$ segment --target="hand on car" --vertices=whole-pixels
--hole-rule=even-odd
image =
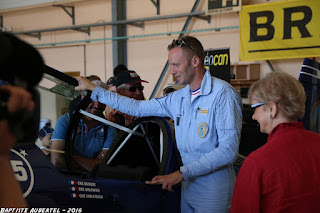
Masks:
[[[90,81],[84,77],[82,76],[77,76],[79,77],[74,77],[78,80],[78,84],[79,84],[76,88],[75,86],[75,90],[81,90],[83,91],[88,90],[93,91],[95,88],[97,86]]]
[[[155,176],[151,181],[147,181],[144,183],[149,184],[160,184],[162,185],[162,189],[167,190],[171,192],[175,192],[174,191],[172,187],[175,185],[181,183],[183,179],[183,175],[178,171],[177,171],[167,175]]]

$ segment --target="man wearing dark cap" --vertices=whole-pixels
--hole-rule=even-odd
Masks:
[[[117,93],[124,96],[135,99],[136,100],[144,100],[144,96],[143,91],[144,88],[141,83],[143,82],[145,83],[149,83],[146,81],[141,79],[139,75],[134,71],[130,70],[126,70],[119,73],[119,74],[114,81],[114,84],[117,88]],[[106,116],[105,114],[106,119],[124,126],[128,126],[136,117],[135,117],[122,113],[107,106],[106,109]]]
[[[146,80],[141,80],[140,76],[134,71],[129,70],[125,71],[122,71],[118,76],[116,79],[115,84],[117,88],[118,93],[121,95],[139,100],[143,100],[144,99],[143,90],[144,88],[141,83],[142,82],[148,83]]]

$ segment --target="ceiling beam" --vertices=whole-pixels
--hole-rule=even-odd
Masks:
[[[0,14],[8,13],[13,12],[25,10],[27,10],[39,8],[48,7],[57,5],[61,4],[66,5],[73,5],[73,3],[75,3],[85,1],[92,1],[90,0],[56,0],[52,0],[52,2],[46,3],[35,4],[33,5],[23,6],[7,9],[0,10]]]
[[[198,12],[184,13],[172,15],[159,16],[144,18],[135,19],[127,20],[117,20],[109,22],[103,22],[91,24],[79,25],[75,25],[63,27],[51,28],[34,30],[26,31],[14,32],[12,33],[18,35],[20,34],[48,32],[56,31],[71,30],[78,29],[90,27],[95,27],[111,25],[127,24],[143,22],[148,21],[154,21],[159,20],[170,19],[186,17],[191,17],[195,16],[204,15],[206,11],[202,11]]]

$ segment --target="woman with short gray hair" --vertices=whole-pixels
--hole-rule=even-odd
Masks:
[[[320,157],[319,153],[320,147],[320,134],[304,129],[302,123],[296,121],[304,115],[306,95],[303,87],[300,82],[288,74],[283,72],[272,72],[262,79],[253,84],[249,91],[249,97],[253,111],[252,119],[256,120],[260,125],[260,131],[269,134],[267,143],[263,146],[249,155],[244,162],[241,168],[236,181],[234,189],[231,210],[232,213],[239,212],[264,212],[268,213],[287,212],[293,213],[308,212],[318,212],[318,202],[320,199]]]

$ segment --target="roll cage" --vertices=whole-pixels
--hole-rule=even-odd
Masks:
[[[78,172],[73,165],[73,147],[76,131],[82,115],[88,116],[101,122],[121,130],[101,163],[91,173],[92,176],[126,179],[146,180],[151,178],[155,175],[161,175],[167,173],[166,169],[167,165],[168,157],[171,158],[170,152],[167,151],[170,144],[174,144],[173,149],[176,155],[178,152],[175,146],[175,141],[167,142],[168,138],[174,139],[173,133],[174,129],[165,119],[153,117],[145,118],[140,118],[127,127],[122,126],[87,112],[85,110],[91,102],[91,92],[87,91],[85,96],[77,107],[75,111],[70,118],[70,124],[67,133],[67,139],[65,145],[65,159],[68,172]],[[46,90],[63,96],[71,100],[81,93],[73,89],[79,84],[76,79],[46,65],[43,77],[58,84],[51,88],[39,87]],[[180,157],[177,161],[181,162]],[[143,150],[143,154],[139,154]]]

